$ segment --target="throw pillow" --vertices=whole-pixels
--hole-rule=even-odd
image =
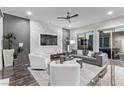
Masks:
[[[83,55],[86,56],[88,55],[89,51],[87,50],[83,50]]]
[[[83,55],[86,56],[85,50],[83,50]]]
[[[87,56],[90,57],[92,57],[93,52],[91,51],[89,51]]]
[[[102,54],[102,51],[98,51],[100,52],[95,52],[95,59],[98,55]]]
[[[86,52],[86,57],[88,55],[89,51],[90,50],[85,50]]]
[[[77,50],[77,54],[79,55],[83,55],[82,50]]]
[[[95,52],[92,52],[92,57],[95,57]]]
[[[72,49],[72,54],[77,54],[77,50],[76,49]]]

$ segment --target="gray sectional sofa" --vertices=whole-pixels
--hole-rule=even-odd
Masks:
[[[83,51],[83,50],[80,50],[80,53],[77,52],[77,54],[73,55],[73,57],[76,57],[76,58],[82,58],[82,59],[84,63],[89,63],[90,64],[96,65],[101,67],[104,66],[107,63],[108,57],[107,54],[101,52],[94,52],[94,55],[93,55],[89,57],[87,54],[88,54],[88,51]],[[77,51],[79,51],[78,49]],[[81,52],[82,51],[82,52]],[[81,54],[82,53],[82,54]]]

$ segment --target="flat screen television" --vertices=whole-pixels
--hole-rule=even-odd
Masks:
[[[52,35],[44,34],[40,34],[40,44],[44,46],[51,45],[57,45],[57,35]]]

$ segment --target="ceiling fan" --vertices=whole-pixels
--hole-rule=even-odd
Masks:
[[[79,16],[79,14],[77,14],[70,16],[70,12],[67,12],[67,16],[65,17],[58,17],[58,19],[64,19],[68,21],[70,24],[71,22],[71,20],[69,19]]]

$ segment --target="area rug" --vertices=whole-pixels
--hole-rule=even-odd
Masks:
[[[88,64],[83,64],[83,67],[80,71],[80,85],[83,86],[87,86],[85,85],[89,84],[90,81],[95,77],[96,77],[96,74],[97,76],[99,72],[100,73],[104,67],[105,66],[101,67],[100,67]],[[28,69],[33,76],[36,81],[37,81],[40,86],[49,86],[50,84],[50,78],[47,71],[39,70],[32,70],[29,66]]]
[[[115,67],[115,71],[113,77],[114,79],[115,77],[115,86],[124,86],[124,67],[116,66]],[[107,69],[107,73],[106,74],[103,78],[102,80],[101,78],[101,86],[111,86],[111,66],[109,65]]]
[[[29,66],[28,69],[31,73],[40,86],[49,86],[49,76],[47,72],[47,71],[36,70],[32,70]]]
[[[33,70],[29,67],[28,69],[31,73],[40,86],[47,86],[51,85],[49,83],[50,78],[49,80],[49,76],[47,72],[48,71],[34,70]],[[84,76],[90,76],[86,78],[90,78],[88,79],[91,80],[90,75],[93,76],[97,75],[95,74],[97,73],[90,73],[93,72],[97,72],[97,71],[96,67],[94,70],[94,67],[91,65],[85,65],[81,71],[81,82],[80,80],[81,85],[86,85],[87,83],[86,81],[85,83],[86,77]],[[114,72],[115,76],[114,74],[115,82],[115,86],[124,86],[124,67],[120,66],[115,66],[115,74]],[[100,82],[101,86],[111,86],[111,67],[109,64],[107,67],[107,72],[103,78],[101,78]],[[94,75],[91,75],[92,74]]]
[[[124,86],[124,67],[116,66],[115,69],[115,86]]]

